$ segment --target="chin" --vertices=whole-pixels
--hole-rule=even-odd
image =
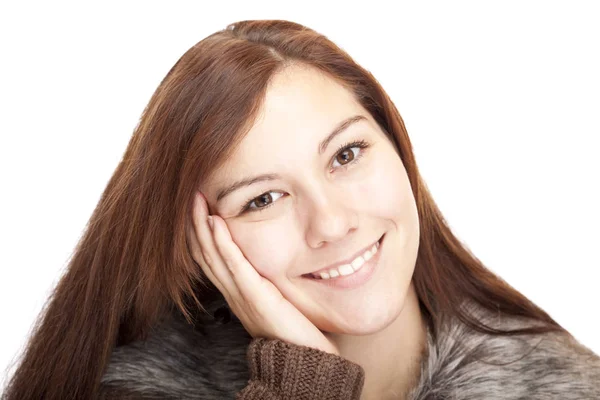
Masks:
[[[374,334],[383,330],[393,323],[399,316],[403,307],[402,301],[397,301],[395,307],[391,307],[389,303],[376,307],[377,306],[363,307],[360,309],[347,310],[347,312],[339,313],[334,317],[322,322],[316,325],[322,331],[335,334],[340,334],[360,336]]]

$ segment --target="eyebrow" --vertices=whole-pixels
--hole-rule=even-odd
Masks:
[[[232,184],[217,191],[217,203],[225,197],[238,189],[252,185],[259,182],[276,180],[281,178],[280,174],[272,173],[268,173],[252,177],[242,179]],[[318,153],[320,154],[324,153],[331,141],[337,136],[346,130],[351,125],[359,121],[368,120],[364,115],[356,115],[346,119],[339,123],[327,137],[321,141],[318,147]]]

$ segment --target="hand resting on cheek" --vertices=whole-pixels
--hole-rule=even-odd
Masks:
[[[272,282],[261,276],[245,257],[232,238],[224,220],[216,215],[211,216],[214,228],[209,227],[208,216],[208,208],[205,197],[198,191],[194,202],[193,215],[193,232],[187,231],[188,239],[193,258],[200,266],[207,277],[223,295],[232,311],[239,319],[250,335],[255,338],[262,337],[270,339],[277,339],[294,344],[313,348],[333,354],[339,355],[338,349],[318,328],[284,297]]]

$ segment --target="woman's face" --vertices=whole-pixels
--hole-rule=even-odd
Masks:
[[[201,186],[201,190],[208,200],[211,214],[217,214],[225,220],[234,241],[259,274],[271,281],[289,301],[323,331],[356,335],[374,333],[388,326],[399,314],[410,286],[419,244],[419,226],[416,205],[404,166],[394,146],[370,115],[343,86],[316,70],[308,67],[291,66],[275,76],[267,92],[261,113],[233,157]],[[351,275],[319,280],[306,275],[337,263],[350,261],[384,236],[377,255]],[[271,180],[259,180],[230,192],[217,202],[218,194],[236,182],[253,178],[265,174],[272,174]],[[354,119],[319,153],[319,144],[348,118]],[[345,150],[338,150],[351,142],[364,143],[367,147],[354,144]]]

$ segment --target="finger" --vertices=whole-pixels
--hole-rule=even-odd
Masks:
[[[238,295],[238,291],[231,275],[228,271],[216,246],[214,237],[207,220],[208,212],[208,208],[205,201],[200,193],[197,193],[195,199],[193,217],[194,226],[201,254],[207,268],[206,268],[215,280],[219,283],[220,287],[215,284],[224,295],[229,298],[233,298]]]
[[[228,297],[228,294],[223,285],[215,276],[211,269],[211,265],[212,260],[208,259],[203,253],[199,237],[199,233],[202,228],[202,217],[200,216],[202,213],[202,205],[197,205],[195,200],[192,216],[192,224],[188,228],[187,234],[190,245],[193,258],[199,265],[206,276],[224,296]]]
[[[187,226],[186,235],[188,239],[189,250],[194,260],[200,267],[206,277],[220,292],[223,292],[224,290],[223,286],[214,275],[207,264],[203,257],[201,253],[201,249],[197,238],[195,230],[194,223]]]
[[[221,256],[215,248],[213,252],[217,257],[208,257],[204,256],[208,251],[202,249],[202,244],[211,243],[214,247],[214,239],[206,218],[202,215],[207,215],[205,203],[201,204],[207,200],[195,198],[194,201],[192,224],[188,226],[189,233],[188,234],[191,238],[190,243],[193,249],[193,256],[208,278],[222,294],[233,313],[241,320],[245,321],[245,312],[237,306],[241,297],[238,290],[222,260]],[[224,272],[224,277],[218,278],[212,270],[220,270]],[[202,235],[202,229],[210,231],[208,235]],[[205,258],[211,259],[209,263]],[[197,197],[202,197],[198,193]],[[199,237],[204,237],[204,239],[199,239]],[[230,282],[224,284],[223,281]]]
[[[241,296],[245,301],[249,305],[256,309],[260,309],[261,305],[266,303],[264,297],[267,292],[267,287],[270,282],[261,276],[259,274],[246,258],[242,252],[232,239],[226,224],[222,218],[213,215],[215,243],[224,263],[232,278]],[[268,288],[271,293],[273,288]]]

